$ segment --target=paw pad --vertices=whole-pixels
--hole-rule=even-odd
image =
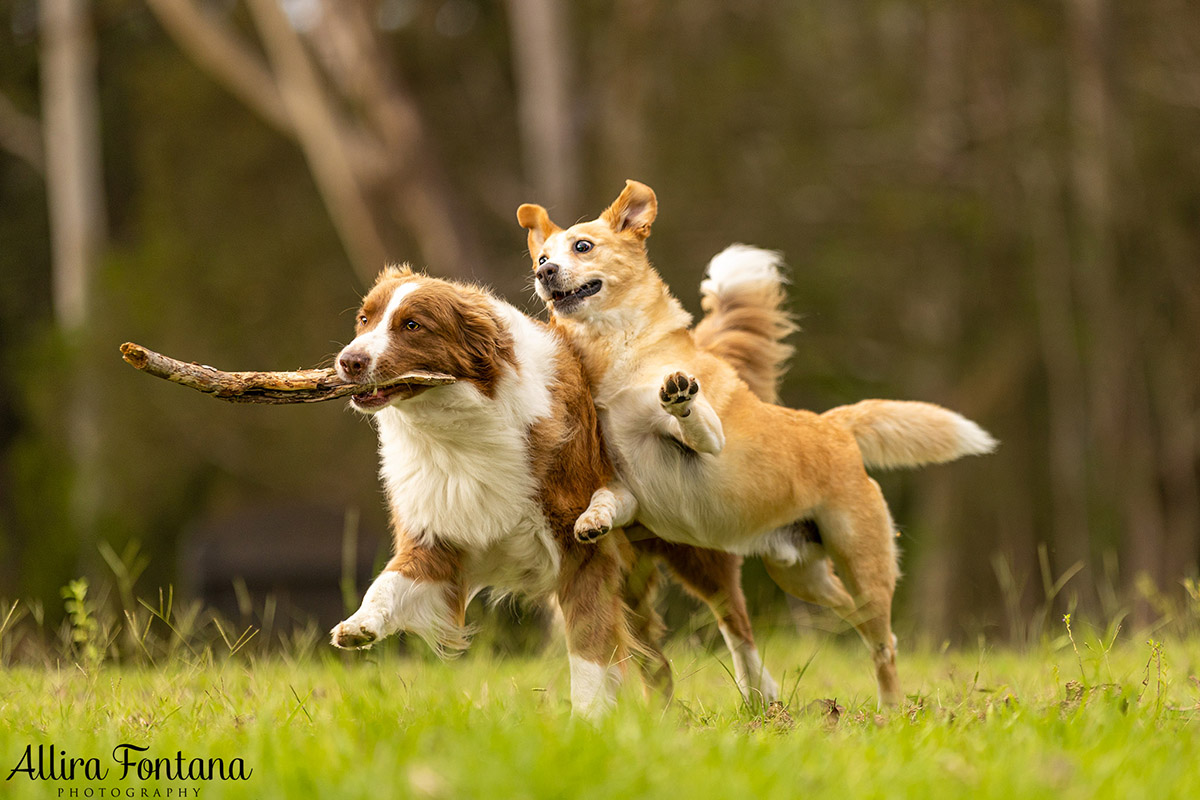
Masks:
[[[608,533],[612,529],[606,525],[600,527],[576,528],[575,532],[575,536],[577,540],[583,543],[593,543]]]
[[[698,380],[694,377],[682,372],[676,372],[665,378],[659,394],[662,405],[670,411],[673,407],[677,408],[682,407],[694,400],[699,391],[700,386]]]

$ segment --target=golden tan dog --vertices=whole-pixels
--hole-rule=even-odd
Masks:
[[[580,539],[594,539],[614,527],[638,521],[670,541],[763,556],[772,577],[792,596],[832,608],[854,625],[872,652],[881,703],[895,703],[901,698],[895,663],[896,641],[890,627],[891,606],[898,573],[894,526],[879,486],[864,467],[894,468],[949,461],[965,455],[991,452],[997,442],[976,424],[951,411],[927,403],[870,400],[818,414],[780,407],[760,400],[727,362],[698,347],[689,327],[691,319],[649,263],[645,243],[657,213],[657,198],[648,186],[629,180],[624,191],[598,219],[563,229],[553,223],[543,207],[526,204],[518,209],[518,221],[526,228],[538,294],[548,304],[555,326],[569,337],[582,357],[617,473],[615,481],[597,491],[574,531]],[[709,282],[732,284],[747,278],[736,259],[709,275]]]

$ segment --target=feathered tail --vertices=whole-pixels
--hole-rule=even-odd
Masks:
[[[793,318],[782,306],[786,299],[780,253],[735,243],[713,257],[708,266],[706,279],[701,283],[702,307],[706,314],[693,330],[694,340],[698,346],[730,363],[754,393],[764,401],[773,403],[778,401],[778,384],[793,348],[781,341],[797,329]]]
[[[992,436],[971,420],[934,404],[912,401],[877,400],[873,399],[834,408],[821,415],[822,419],[830,420],[850,431],[858,442],[865,466],[884,469],[904,468],[951,461],[967,455],[980,455],[992,452],[999,444]]]

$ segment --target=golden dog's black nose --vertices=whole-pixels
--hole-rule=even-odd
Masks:
[[[539,267],[536,273],[537,279],[544,285],[548,286],[550,282],[554,279],[559,271],[559,266],[551,262],[547,262]]]

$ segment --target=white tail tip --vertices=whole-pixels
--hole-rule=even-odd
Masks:
[[[782,270],[784,264],[781,252],[763,249],[743,244],[732,244],[711,259],[706,270],[706,277],[701,283],[700,288],[703,295],[719,295],[731,289],[747,285],[762,284],[777,285],[784,282]]]
[[[982,455],[994,452],[999,445],[999,441],[976,423],[960,415],[956,415],[957,419],[955,421],[962,455]]]

